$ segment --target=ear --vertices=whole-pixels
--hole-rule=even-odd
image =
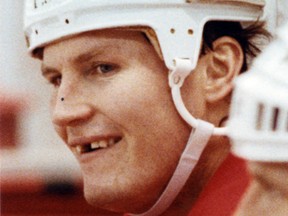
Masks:
[[[233,86],[233,81],[236,76],[240,73],[244,60],[244,55],[241,47],[239,43],[234,39],[228,36],[224,36],[214,41],[212,45],[213,49],[209,54],[207,58],[208,61],[206,69],[206,82],[205,91],[206,101],[211,103],[216,102],[224,98],[232,92]]]

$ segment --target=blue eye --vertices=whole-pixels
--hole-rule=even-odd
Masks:
[[[112,72],[112,73],[116,71],[118,67],[118,66],[114,64],[104,63],[94,63],[91,68],[86,72],[91,75],[95,74],[104,75]]]
[[[113,65],[106,64],[102,64],[97,67],[97,71],[98,73],[102,73],[103,74],[108,73],[114,70],[115,68],[115,66]]]

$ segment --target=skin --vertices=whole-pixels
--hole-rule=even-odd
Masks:
[[[248,165],[249,171],[252,177],[252,181],[235,214],[235,216],[244,216],[261,215],[266,216],[270,215],[277,216],[284,216],[288,215],[288,186],[287,182],[288,174],[288,163],[249,162]]]
[[[51,108],[52,120],[56,131],[75,155],[79,162],[83,173],[85,198],[92,205],[112,211],[140,213],[145,211],[152,206],[161,194],[172,175],[192,129],[179,116],[173,104],[167,80],[167,69],[151,45],[140,32],[113,30],[102,30],[85,33],[58,41],[45,47],[43,55],[42,70],[43,76],[54,85],[51,98]],[[215,42],[215,51],[200,58],[198,65],[194,72],[189,76],[182,89],[184,101],[189,110],[194,116],[208,121],[218,125],[222,118],[227,115],[229,107],[229,98],[232,88],[231,81],[240,71],[243,61],[243,56],[239,44],[232,39],[225,37]],[[188,182],[173,204],[164,215],[182,215],[186,214],[208,180],[225,158],[229,149],[227,138],[213,137],[210,141]],[[114,146],[97,151],[91,154],[80,155],[75,152],[74,145],[105,138],[118,138],[122,139]]]

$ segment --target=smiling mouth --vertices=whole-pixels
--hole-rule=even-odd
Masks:
[[[113,138],[105,139],[101,140],[90,143],[85,144],[77,145],[74,147],[76,154],[80,155],[83,154],[93,152],[101,149],[105,149],[113,146],[120,142],[123,139],[120,137],[115,137],[117,138]]]

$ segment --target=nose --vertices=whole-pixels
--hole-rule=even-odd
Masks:
[[[67,89],[63,90],[64,86],[63,85],[63,89],[61,86],[56,96],[52,101],[52,120],[53,124],[61,127],[70,126],[76,125],[84,122],[90,119],[93,115],[94,110],[92,104],[90,104],[88,98],[86,101],[85,98],[85,93],[83,96],[83,91],[79,91],[74,87],[72,92],[71,89]]]
[[[79,124],[85,121],[90,119],[93,114],[93,110],[91,106],[89,104],[81,103],[77,103],[69,102],[64,99],[64,101],[60,99],[56,102],[56,106],[53,110],[52,117],[52,121],[55,125],[63,127],[64,126],[71,126]]]

